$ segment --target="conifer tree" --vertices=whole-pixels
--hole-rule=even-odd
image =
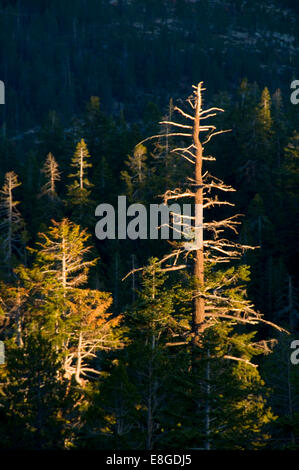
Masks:
[[[92,362],[96,363],[101,362],[97,355],[99,351],[105,352],[116,349],[122,345],[116,328],[120,322],[121,316],[113,318],[107,310],[112,302],[111,294],[89,289],[74,289],[68,302],[69,311],[68,332],[70,336],[70,341],[64,365],[65,369],[65,376],[69,379],[73,376],[78,384],[83,385],[90,379],[93,379],[102,373],[96,367],[92,366]]]
[[[84,215],[83,208],[91,204],[90,198],[91,192],[90,188],[93,186],[88,178],[87,169],[93,166],[89,162],[90,155],[84,139],[81,139],[76,146],[76,150],[72,159],[71,165],[75,171],[71,174],[69,176],[73,181],[68,187],[67,201],[69,206],[74,208],[74,215],[82,224]]]
[[[161,448],[163,441],[163,426],[168,427],[167,420],[169,416],[167,411],[171,405],[172,390],[171,385],[178,366],[180,354],[176,351],[171,352],[166,346],[168,342],[183,332],[186,327],[181,317],[176,318],[174,314],[174,291],[165,286],[167,275],[162,272],[157,259],[152,258],[142,273],[142,279],[136,302],[126,310],[123,316],[124,346],[117,354],[113,353],[105,368],[108,377],[100,379],[99,390],[104,399],[98,400],[96,392],[89,409],[96,411],[97,405],[101,410],[101,416],[97,413],[107,437],[102,434],[98,442],[104,442],[109,448],[126,449],[144,449],[151,450],[157,447]],[[94,425],[92,417],[86,421],[87,428]]]
[[[76,172],[70,175],[71,178],[75,178],[74,185],[82,190],[86,187],[91,186],[86,176],[86,169],[92,166],[87,160],[90,156],[84,139],[80,139],[82,140],[77,144],[75,153],[72,160],[71,166],[75,168]]]
[[[47,181],[46,182],[41,189],[41,195],[47,195],[52,202],[57,198],[56,183],[61,180],[61,176],[58,164],[55,159],[51,152],[47,156],[47,157],[43,167],[41,171],[44,174]]]
[[[16,286],[1,282],[0,287],[1,308],[2,316],[2,326],[5,338],[14,337],[16,343],[19,347],[23,347],[24,341],[24,328],[26,321],[28,296],[29,292],[27,288],[19,286],[19,282]]]
[[[153,153],[153,157],[158,160],[159,174],[163,179],[164,190],[168,188],[172,181],[172,177],[177,165],[173,165],[171,161],[172,159],[171,151],[172,145],[171,146],[172,141],[171,137],[168,136],[171,131],[171,127],[168,123],[172,120],[172,116],[174,111],[173,99],[170,99],[167,111],[167,115],[163,118],[167,123],[165,126],[165,136],[161,137],[156,143],[154,152]]]
[[[20,203],[14,199],[14,190],[21,185],[16,174],[13,172],[8,172],[5,176],[4,184],[0,192],[0,211],[1,219],[0,228],[2,232],[2,251],[5,263],[7,267],[9,276],[11,275],[13,262],[12,260],[14,251],[21,253],[19,250],[20,246],[21,236],[20,232],[23,224],[20,212],[17,207]]]
[[[283,102],[281,90],[278,88],[272,96],[273,110],[273,128],[275,131],[275,147],[276,159],[275,166],[279,169],[281,165],[284,145],[286,141],[287,134],[287,129],[285,111],[284,103]]]
[[[193,320],[193,343],[197,344],[201,332],[219,318],[234,319],[243,323],[254,324],[258,321],[264,321],[260,314],[256,313],[248,301],[244,299],[239,304],[229,297],[223,296],[210,289],[209,285],[205,285],[205,271],[209,265],[214,266],[232,261],[239,258],[245,250],[252,248],[225,237],[223,233],[229,229],[237,235],[237,227],[240,223],[239,214],[231,216],[221,220],[208,220],[207,211],[216,207],[227,206],[233,206],[232,202],[220,200],[217,195],[213,197],[210,196],[211,191],[221,191],[225,193],[235,190],[203,169],[203,162],[208,161],[214,161],[214,157],[204,155],[204,146],[215,136],[226,131],[217,131],[215,126],[202,123],[202,121],[214,116],[216,112],[224,110],[214,107],[206,110],[202,109],[202,95],[203,87],[202,82],[193,87],[194,91],[187,101],[189,107],[186,111],[178,107],[173,108],[184,118],[185,125],[177,120],[168,122],[174,129],[170,135],[179,139],[183,142],[176,147],[171,152],[188,161],[194,168],[192,177],[188,177],[183,188],[179,187],[173,190],[167,190],[163,196],[165,204],[170,200],[190,199],[194,201],[194,214],[186,217],[177,215],[180,219],[179,226],[186,241],[174,243],[174,250],[163,258],[162,262],[167,270],[173,270],[185,268],[187,264],[177,265],[179,258],[182,254],[186,260],[190,255],[193,261],[195,282]],[[207,311],[205,306],[214,303],[214,307]],[[202,142],[201,133],[208,133]],[[188,140],[188,144],[184,144],[184,140]],[[153,136],[146,140],[159,137]],[[193,227],[187,220],[192,221]],[[162,121],[164,126],[167,122]]]
[[[267,401],[269,393],[257,367],[252,360],[256,356],[263,353],[263,346],[254,340],[254,332],[249,332],[244,329],[237,329],[232,322],[218,322],[203,332],[200,359],[195,368],[189,369],[191,363],[186,361],[185,366],[180,368],[180,373],[176,375],[175,385],[172,386],[173,394],[171,400],[175,405],[168,412],[170,417],[167,421],[173,425],[168,428],[166,421],[164,444],[166,448],[171,444],[174,448],[180,445],[186,448],[191,448],[200,450],[221,449],[259,449],[267,446],[270,438],[269,425],[276,419]]]
[[[53,225],[49,227],[48,233],[40,233],[40,240],[37,244],[38,248],[30,251],[36,252],[36,264],[41,267],[40,272],[50,273],[64,293],[69,289],[74,288],[86,283],[88,270],[92,266],[94,266],[97,260],[85,260],[84,257],[91,251],[91,246],[85,246],[90,237],[86,230],[82,230],[81,227],[65,218],[60,222],[52,221]]]
[[[279,180],[279,184],[275,200],[276,204],[276,208],[275,212],[277,223],[279,223],[279,239],[281,250],[287,257],[289,264],[293,266],[292,270],[296,271],[296,267],[298,252],[298,239],[299,221],[298,198],[299,173],[298,169],[299,155],[299,133],[294,130],[284,150],[282,165],[278,174]],[[287,254],[284,250],[288,247]]]
[[[284,190],[288,193],[285,199],[285,203],[289,203],[292,209],[289,212],[291,215],[296,208],[296,201],[295,203],[296,195],[296,188],[298,187],[299,179],[298,160],[299,162],[299,132],[295,131],[294,132],[284,150],[284,160],[282,170],[282,175]]]
[[[64,133],[64,129],[59,116],[55,111],[50,111],[47,116],[38,134],[39,139],[38,144],[38,155],[46,155],[49,151],[49,149],[62,164],[63,170],[66,168],[65,156],[67,153],[69,145],[69,142],[66,142],[66,137]]]
[[[40,332],[31,333],[25,338],[23,348],[20,348],[11,341],[7,343],[7,361],[5,369],[1,371],[1,375],[3,386],[3,409],[7,422],[5,438],[0,447],[29,450],[56,449],[63,449],[68,435],[67,420],[75,403],[67,392],[66,381],[62,382],[57,379],[57,371],[62,366],[51,344]]]
[[[291,356],[292,350],[290,346],[296,338],[296,333],[292,332],[291,336],[277,334],[276,343],[273,354],[267,356],[263,365],[263,374],[266,379],[268,384],[271,384],[271,393],[268,402],[273,410],[277,417],[272,428],[272,436],[271,449],[299,449],[299,401],[298,397],[299,377],[298,365],[291,363]]]
[[[147,186],[146,186],[148,174],[148,170],[146,161],[147,159],[147,150],[145,146],[141,145],[137,145],[134,150],[133,156],[129,155],[127,160],[125,163],[129,169],[129,171],[125,170],[121,172],[121,178],[125,181],[127,188],[127,193],[130,201],[136,200],[140,201],[144,200],[145,196],[144,191]]]
[[[267,356],[262,365],[264,375],[271,386],[272,390],[269,400],[270,404],[277,416],[277,420],[274,422],[271,448],[291,448],[296,449],[299,445],[299,401],[298,397],[299,375],[298,366],[291,362],[292,344],[296,339],[296,333],[299,323],[299,313],[298,290],[294,282],[293,276],[289,275],[286,268],[280,260],[279,271],[279,276],[276,282],[277,290],[274,306],[275,316],[280,323],[285,325],[290,333],[290,337],[279,333],[276,336],[273,354]]]
[[[55,347],[57,352],[63,359],[63,365],[64,377],[70,380],[74,377],[78,384],[84,385],[84,377],[92,378],[98,373],[96,369],[90,365],[90,361],[97,361],[97,351],[103,351],[116,348],[118,343],[117,334],[113,332],[119,322],[120,318],[111,318],[111,314],[106,312],[112,301],[110,294],[87,288],[89,269],[96,264],[97,259],[85,259],[92,247],[86,244],[90,236],[78,225],[64,218],[61,222],[52,221],[52,226],[44,233],[39,233],[40,239],[35,248],[29,251],[36,256],[31,269],[20,265],[16,271],[22,286],[28,290],[28,310],[26,326],[28,332],[41,328],[45,329],[46,335]]]
[[[262,92],[260,102],[257,108],[257,140],[258,144],[268,145],[272,135],[272,128],[273,122],[271,114],[271,97],[269,91],[267,87],[265,87]]]
[[[234,189],[202,169],[204,163],[215,159],[204,155],[204,147],[214,136],[225,131],[217,131],[215,126],[201,122],[215,115],[215,112],[224,110],[214,107],[206,110],[202,109],[202,97],[203,85],[199,83],[187,101],[188,109],[177,107],[173,108],[184,118],[183,122],[178,120],[160,123],[172,125],[175,129],[170,135],[179,140],[178,146],[171,151],[188,161],[194,169],[192,177],[188,177],[183,187],[167,190],[164,195],[164,201],[185,199],[194,201],[194,213],[190,216],[176,214],[179,219],[184,241],[180,242],[172,242],[173,251],[165,256],[160,262],[165,271],[176,271],[188,267],[188,259],[193,260],[194,280],[192,296],[193,300],[191,333],[192,345],[192,373],[195,387],[205,379],[207,386],[207,392],[205,398],[199,396],[195,398],[196,408],[202,410],[196,416],[203,420],[203,437],[199,437],[204,449],[217,448],[217,439],[212,430],[213,415],[214,409],[211,384],[212,377],[210,373],[214,358],[218,358],[217,364],[221,371],[222,361],[238,364],[235,369],[234,365],[228,366],[231,376],[231,385],[234,381],[234,374],[243,367],[250,381],[251,369],[256,369],[256,365],[249,360],[256,354],[266,349],[266,343],[248,341],[254,337],[253,332],[243,335],[234,330],[233,325],[245,328],[262,322],[271,325],[281,331],[284,329],[264,319],[261,314],[255,311],[254,307],[247,298],[246,283],[250,277],[246,266],[233,266],[225,270],[219,269],[218,265],[231,262],[239,258],[250,246],[241,245],[235,238],[226,236],[225,232],[230,228],[236,235],[239,215],[229,216],[219,221],[208,217],[207,210],[222,206],[233,206],[229,201],[223,201],[210,195],[211,191],[230,192]],[[252,411],[259,423],[256,432],[260,433],[264,423],[274,418],[262,402],[259,410],[253,406]],[[246,393],[254,393],[258,394],[263,383],[257,371],[255,381],[251,392],[249,386],[244,396],[246,408]],[[213,345],[208,343],[215,333],[220,334],[219,343],[215,350]],[[225,350],[232,340],[234,344],[239,343],[240,347]],[[216,389],[220,384],[215,371]],[[243,377],[238,386],[241,394]],[[220,339],[222,334],[226,338],[222,345]],[[207,133],[205,139],[201,139],[201,133]],[[179,264],[181,255],[186,262]],[[238,399],[234,406],[242,406]],[[234,331],[230,339],[229,331]],[[233,424],[229,431],[233,434]],[[223,417],[228,409],[224,408]],[[204,360],[205,367],[201,368]],[[192,434],[196,432],[193,427]]]
[[[142,447],[150,451],[155,447],[161,445],[161,429],[166,411],[168,399],[171,395],[169,387],[172,380],[171,376],[175,374],[175,366],[172,355],[167,349],[166,345],[175,338],[183,334],[185,330],[180,318],[176,318],[174,314],[174,293],[170,288],[166,288],[165,283],[167,279],[166,275],[162,272],[157,259],[152,258],[142,274],[142,282],[137,302],[125,313],[125,323],[129,330],[128,334],[129,344],[124,353],[128,377],[134,387],[138,397],[138,407],[136,415],[141,433],[143,437]],[[179,354],[175,359],[179,360]]]

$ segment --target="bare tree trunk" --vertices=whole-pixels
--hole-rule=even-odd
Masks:
[[[21,303],[19,290],[18,289],[17,302],[18,307],[17,312],[17,343],[19,347],[23,347],[24,345],[22,335],[22,323],[21,312],[20,307]]]
[[[9,180],[9,203],[8,224],[8,237],[7,250],[8,270],[9,275],[11,274],[11,270],[12,250],[12,232],[13,226],[12,228],[13,220],[13,208],[12,193],[12,189],[11,180]]]
[[[132,301],[134,304],[135,300],[135,256],[136,255],[132,254],[132,273],[133,271],[132,278]]]
[[[118,312],[118,291],[119,273],[119,266],[118,251],[116,251],[115,254],[115,262],[114,281],[114,306],[115,312]]]
[[[206,382],[207,382],[205,410],[205,429],[206,435],[205,448],[206,450],[210,450],[210,395],[211,391],[210,380],[210,360],[209,362],[210,352],[208,348],[207,355],[208,357],[206,367]]]
[[[146,450],[152,450],[153,425],[153,420],[152,399],[152,391],[153,393],[152,386],[152,360],[150,360],[149,369],[149,384],[148,391],[147,412],[147,433],[146,446]]]
[[[82,342],[82,331],[80,331],[79,338],[78,346],[77,351],[77,361],[75,377],[77,383],[80,385],[82,381],[80,377],[81,369],[82,358],[81,354]]]
[[[51,161],[51,190],[50,195],[51,193],[51,197],[52,199],[55,193],[55,170],[54,163],[55,162]]]
[[[262,247],[262,219],[260,215],[258,217],[258,242],[261,249]]]
[[[292,331],[294,326],[293,321],[293,289],[292,278],[289,274],[288,279],[288,301],[289,319],[289,326],[291,331]]]
[[[81,147],[80,152],[80,188],[82,191],[83,187],[83,150]]]
[[[149,363],[149,382],[148,389],[147,412],[147,431],[146,446],[146,450],[152,450],[153,446],[153,437],[154,419],[153,415],[154,411],[153,407],[154,401],[155,387],[153,374],[154,364],[154,355],[156,347],[156,339],[153,333],[152,338],[151,347],[151,355]],[[154,300],[156,295],[155,272],[153,272],[152,295],[152,299]]]
[[[194,273],[197,290],[194,304],[193,323],[194,343],[197,343],[199,335],[205,316],[205,311],[204,298],[200,294],[200,290],[202,290],[204,286],[204,261],[203,238],[203,191],[202,168],[202,157],[203,149],[199,138],[200,126],[201,96],[201,82],[197,88],[195,115],[193,130],[193,142],[196,151],[195,172],[195,243],[197,247],[195,258]]]

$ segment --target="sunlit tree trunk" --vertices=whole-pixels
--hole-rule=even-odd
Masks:
[[[193,141],[195,149],[195,193],[195,243],[197,248],[195,256],[194,269],[195,281],[199,289],[196,293],[193,318],[193,324],[195,341],[197,341],[199,332],[204,322],[205,312],[204,298],[200,295],[200,291],[204,286],[204,258],[203,235],[203,198],[202,157],[203,149],[199,138],[200,126],[201,98],[201,82],[198,86],[196,96],[193,132]]]
[[[7,266],[9,277],[12,273],[12,261],[13,247],[17,249],[17,243],[20,239],[18,232],[22,222],[21,215],[17,208],[19,202],[14,200],[13,194],[13,190],[19,186],[20,186],[17,175],[13,172],[8,172],[5,176],[4,184],[0,192],[0,212],[1,220],[0,227],[3,233],[3,250],[4,260]]]

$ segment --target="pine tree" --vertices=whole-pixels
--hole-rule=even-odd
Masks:
[[[299,375],[298,367],[291,362],[292,343],[296,338],[296,333],[299,323],[299,313],[298,290],[295,285],[293,277],[289,275],[284,264],[280,260],[279,271],[279,276],[276,281],[277,291],[274,306],[275,316],[280,323],[285,325],[290,333],[289,337],[278,333],[275,340],[276,344],[274,348],[273,354],[267,356],[262,366],[264,374],[272,389],[269,401],[274,411],[278,417],[274,424],[272,437],[271,448],[298,448],[299,442],[299,401],[298,397]]]
[[[72,207],[74,206],[73,212],[76,219],[81,223],[83,222],[84,214],[84,208],[89,206],[93,203],[90,199],[91,192],[90,188],[93,186],[89,180],[87,174],[87,169],[93,166],[88,161],[90,155],[84,139],[78,142],[72,161],[71,165],[76,171],[68,176],[74,180],[68,187],[67,200],[68,206]]]
[[[285,253],[285,247],[289,247],[286,254],[289,263],[292,267],[292,271],[296,272],[296,267],[298,252],[298,238],[299,220],[298,201],[297,190],[299,182],[299,173],[298,169],[299,155],[299,133],[295,131],[290,138],[289,141],[284,150],[283,161],[279,172],[280,184],[279,192],[276,196],[276,200],[279,204],[277,208],[277,222],[279,225],[279,229],[282,253]]]
[[[141,145],[137,145],[134,150],[133,156],[129,155],[127,161],[124,163],[129,167],[129,171],[125,170],[121,172],[121,178],[125,181],[127,189],[127,193],[130,201],[138,200],[139,201],[143,201],[146,195],[144,193],[146,186],[148,174],[148,170],[146,161],[147,159],[147,150],[145,146]]]
[[[177,263],[180,256],[193,261],[194,276],[192,296],[194,300],[191,329],[192,349],[192,380],[195,387],[201,383],[211,364],[214,346],[205,340],[212,338],[214,333],[226,336],[227,345],[230,341],[227,333],[233,325],[239,325],[244,327],[261,323],[270,324],[282,332],[283,329],[264,319],[247,299],[246,287],[249,277],[248,268],[244,266],[233,266],[225,270],[219,269],[218,265],[238,259],[245,250],[251,248],[226,237],[224,233],[229,228],[237,235],[236,227],[239,223],[238,216],[229,216],[219,221],[207,217],[207,209],[213,209],[218,206],[231,206],[230,201],[220,201],[217,196],[210,196],[212,189],[227,192],[234,191],[232,187],[226,185],[220,180],[203,171],[203,162],[215,159],[204,155],[204,146],[216,135],[225,131],[217,131],[214,125],[202,124],[202,120],[214,116],[216,111],[224,111],[218,108],[202,109],[202,97],[203,85],[199,83],[187,101],[190,109],[174,108],[185,120],[168,122],[162,121],[163,125],[167,123],[176,129],[169,135],[181,140],[178,146],[171,150],[193,165],[194,171],[192,177],[188,177],[183,189],[179,187],[173,190],[167,190],[164,195],[164,202],[186,198],[195,202],[194,214],[188,217],[193,221],[193,227],[184,216],[178,215],[183,236],[188,242],[171,242],[174,247],[172,253],[166,255],[160,262],[165,271],[175,271],[187,267],[188,261],[181,265]],[[257,351],[263,350],[263,343],[256,344],[248,342],[253,336],[253,332],[241,336],[236,330],[234,342],[239,342],[240,347],[232,350],[232,354],[222,354],[221,358],[234,363],[243,363],[250,382],[251,368],[256,370],[256,365],[250,362],[255,347]],[[214,411],[211,401],[212,393],[208,388],[208,395],[204,400],[198,396],[198,400],[192,398],[196,405],[195,416],[199,407],[204,424],[202,432],[205,437],[200,439],[204,448],[209,449],[218,446],[216,436],[212,437],[211,417]],[[265,407],[263,400],[260,409],[252,407],[259,424],[256,432],[260,433],[263,425],[270,420],[272,415]],[[256,387],[254,384],[251,392],[258,394],[262,381],[258,372],[256,372]],[[234,365],[230,369],[231,386],[234,381]],[[206,371],[201,368],[202,360],[206,357]],[[242,380],[238,385],[238,393],[242,391]],[[201,139],[201,133],[208,133],[203,142]],[[197,431],[190,429],[194,439]],[[228,400],[228,407],[223,412],[223,417],[230,405]],[[229,431],[233,434],[233,424]],[[190,229],[193,234],[190,241]],[[219,347],[223,352],[223,347],[219,343]],[[237,424],[242,429],[242,422]],[[251,393],[249,387],[246,393]],[[221,360],[218,365],[221,369]]]
[[[285,144],[287,135],[286,136],[287,130],[285,111],[281,90],[278,88],[272,96],[273,110],[273,127],[275,131],[275,144],[276,156],[277,156],[275,164],[278,169],[280,168],[282,160],[284,144]]]
[[[287,336],[279,334],[276,339],[277,343],[272,354],[266,357],[263,366],[263,374],[271,388],[271,394],[268,401],[277,417],[272,428],[272,436],[271,449],[298,449],[299,445],[299,401],[298,397],[299,377],[298,366],[291,363],[291,343],[297,338],[296,333],[292,332],[291,336]]]
[[[87,288],[89,269],[96,265],[97,259],[84,259],[90,252],[92,246],[87,246],[87,242],[90,237],[86,230],[64,218],[61,222],[53,221],[47,232],[39,234],[40,238],[36,248],[29,251],[36,256],[31,269],[20,265],[16,271],[22,286],[28,290],[28,303],[27,308],[29,312],[26,327],[29,332],[40,328],[44,329],[49,340],[54,344],[59,357],[63,359],[63,365],[64,377],[70,380],[74,377],[78,384],[83,386],[85,382],[83,377],[92,378],[99,373],[90,363],[98,360],[97,351],[103,351],[118,347],[118,339],[114,329],[119,322],[120,318],[113,318],[106,312],[112,301],[111,294]]]
[[[52,221],[53,224],[46,233],[40,233],[40,237],[41,241],[37,243],[38,249],[30,250],[36,253],[36,263],[40,268],[40,272],[50,273],[62,290],[65,295],[67,290],[81,285],[87,283],[87,277],[88,269],[96,263],[96,259],[87,261],[83,259],[91,251],[91,246],[85,246],[90,237],[86,230],[82,230],[81,227],[65,218],[60,222]]]
[[[47,116],[38,134],[38,155],[46,155],[49,151],[49,149],[62,164],[63,170],[66,168],[65,156],[67,153],[69,145],[69,142],[66,142],[66,138],[62,124],[60,119],[58,115],[55,111],[50,111]]]
[[[86,176],[86,169],[92,166],[86,159],[90,158],[86,143],[85,143],[84,139],[80,139],[82,140],[77,144],[75,153],[72,159],[71,166],[75,168],[76,172],[68,176],[75,179],[74,186],[80,188],[81,192],[85,187],[91,186]]]
[[[4,257],[4,261],[7,267],[9,276],[12,272],[13,262],[13,256],[14,252],[20,253],[21,231],[23,224],[20,212],[17,207],[20,203],[14,199],[13,191],[21,185],[16,174],[13,172],[8,172],[5,176],[4,184],[0,192],[0,213],[2,220],[0,224],[0,228],[2,231],[2,252]]]
[[[270,94],[267,86],[262,92],[260,102],[256,108],[255,131],[255,146],[254,146],[256,157],[256,180],[257,186],[261,185],[263,192],[271,202],[271,193],[273,192],[274,168],[276,162],[274,156],[276,152],[275,146],[275,136],[273,128],[273,121],[271,107],[272,103]]]
[[[157,259],[150,259],[148,265],[142,274],[142,283],[137,302],[125,313],[125,324],[129,328],[128,333],[129,344],[124,353],[128,377],[136,391],[138,398],[136,417],[138,423],[139,431],[143,437],[141,443],[138,437],[137,430],[133,428],[133,441],[143,448],[150,450],[160,445],[161,433],[161,423],[167,407],[168,387],[175,369],[172,357],[166,346],[174,338],[182,334],[184,329],[179,320],[174,315],[173,292],[165,287],[166,275],[161,270]]]
[[[96,411],[98,406],[101,410],[99,417],[103,431],[97,440],[109,448],[124,449],[146,449],[161,448],[164,436],[160,429],[166,424],[168,416],[166,411],[171,403],[171,386],[178,363],[179,355],[176,350],[173,355],[167,348],[167,343],[186,328],[181,323],[181,318],[175,318],[173,301],[174,293],[165,286],[167,275],[162,272],[157,259],[150,259],[148,264],[142,273],[142,279],[136,302],[124,312],[122,324],[124,346],[122,350],[112,353],[108,359],[105,369],[107,375],[100,379],[98,389],[93,398],[89,409]],[[93,427],[93,417],[88,414],[89,418],[86,422],[86,428]],[[103,397],[99,399],[98,393]]]
[[[271,137],[273,132],[272,130],[273,122],[271,114],[271,97],[269,91],[267,87],[265,87],[262,92],[260,102],[257,108],[257,141],[258,143],[266,146],[270,144]]]
[[[64,441],[68,434],[67,429],[67,420],[70,407],[74,406],[74,401],[68,401],[66,383],[57,380],[57,372],[61,364],[50,342],[40,333],[31,334],[25,338],[23,347],[19,348],[10,341],[7,345],[7,362],[5,370],[1,370],[3,387],[3,410],[7,422],[4,442],[1,443],[1,447],[20,449],[63,449]]]
[[[264,383],[255,364],[251,360],[255,356],[263,353],[263,346],[254,340],[254,333],[241,329],[237,330],[233,322],[224,321],[215,324],[203,332],[200,359],[196,368],[189,369],[191,363],[186,360],[185,367],[181,366],[180,373],[176,375],[174,385],[172,385],[173,394],[171,401],[174,405],[168,411],[169,417],[164,428],[165,434],[164,446],[191,448],[203,450],[218,449],[242,450],[247,449],[258,449],[268,445],[269,437],[269,425],[276,419],[266,402],[269,392]],[[172,426],[168,427],[171,422]]]
[[[113,318],[107,310],[112,302],[111,294],[89,289],[74,289],[68,302],[69,312],[68,333],[70,336],[70,342],[68,346],[69,352],[67,353],[64,365],[65,369],[65,375],[69,380],[73,376],[78,384],[83,385],[90,379],[93,379],[101,374],[100,368],[92,366],[92,364],[102,363],[97,352],[101,351],[106,352],[117,349],[121,344],[118,332],[116,328],[120,322],[121,316]]]
[[[19,285],[18,282],[16,286],[1,282],[0,287],[1,308],[2,314],[2,326],[5,338],[14,337],[16,343],[19,347],[23,347],[24,341],[24,327],[26,323],[27,308],[27,302],[29,293],[28,289]]]
[[[58,164],[55,159],[51,152],[47,156],[45,163],[41,171],[45,176],[47,181],[46,182],[41,189],[41,195],[47,195],[52,202],[57,198],[56,183],[61,180],[61,176]]]
[[[201,332],[217,318],[232,318],[231,311],[235,312],[233,316],[238,321],[255,324],[257,320],[264,321],[251,307],[247,300],[243,300],[239,306],[230,304],[231,299],[214,294],[209,287],[205,285],[205,271],[209,265],[213,266],[238,259],[244,251],[253,247],[243,245],[222,235],[228,228],[237,234],[236,228],[239,223],[239,214],[218,221],[213,220],[209,221],[206,215],[208,210],[223,206],[234,206],[228,201],[221,201],[217,196],[211,197],[209,193],[213,190],[225,192],[235,191],[232,187],[224,184],[221,180],[212,176],[207,170],[204,174],[203,167],[203,162],[214,160],[214,158],[203,154],[204,146],[216,135],[223,133],[225,131],[216,131],[215,125],[208,125],[200,122],[215,115],[215,112],[224,110],[218,108],[202,109],[202,96],[203,87],[201,83],[194,87],[193,95],[188,98],[187,102],[192,113],[177,107],[173,108],[187,121],[187,125],[174,121],[167,123],[179,129],[179,133],[175,130],[170,135],[182,139],[188,139],[188,146],[181,145],[171,151],[176,153],[193,165],[194,170],[192,178],[188,177],[183,190],[179,187],[173,190],[167,190],[163,196],[165,204],[170,200],[179,200],[183,198],[193,200],[195,204],[194,214],[189,217],[193,222],[193,228],[184,215],[180,216],[179,224],[184,238],[191,241],[173,243],[175,249],[162,260],[166,269],[173,270],[185,268],[185,264],[176,266],[178,258],[182,255],[193,259],[195,284],[193,320],[193,342],[197,343]],[[207,314],[204,307],[211,300],[215,302],[213,310]],[[208,133],[204,141],[200,140],[201,133]],[[216,307],[219,302],[222,306],[216,314]],[[227,313],[223,306],[227,304]],[[246,318],[241,318],[246,311]],[[155,135],[149,139],[160,137]],[[171,259],[175,260],[171,265]],[[192,234],[190,240],[190,229]],[[166,124],[163,120],[162,124]]]

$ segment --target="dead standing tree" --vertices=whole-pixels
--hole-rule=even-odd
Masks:
[[[173,242],[174,247],[173,251],[162,259],[163,269],[167,271],[185,268],[186,264],[177,264],[181,254],[186,260],[192,253],[194,262],[195,291],[193,295],[194,301],[192,328],[192,338],[194,346],[199,344],[201,333],[209,326],[221,318],[237,321],[243,323],[255,324],[261,321],[269,324],[279,329],[276,325],[263,319],[261,315],[255,311],[249,301],[230,298],[222,294],[223,286],[219,280],[219,285],[211,287],[205,284],[205,264],[210,263],[223,263],[239,258],[246,249],[253,249],[253,247],[243,245],[225,238],[223,233],[226,229],[230,229],[237,234],[236,226],[240,223],[238,214],[222,220],[205,222],[204,214],[207,209],[222,205],[235,205],[227,201],[218,200],[218,196],[210,196],[212,190],[227,192],[236,191],[230,186],[226,185],[219,179],[214,177],[207,171],[203,171],[203,163],[207,160],[216,160],[210,156],[204,156],[204,147],[214,136],[230,131],[226,130],[217,131],[216,127],[202,122],[214,116],[219,112],[223,112],[222,108],[212,107],[203,111],[202,104],[203,81],[193,86],[193,93],[186,102],[189,109],[185,110],[177,106],[173,108],[182,118],[182,122],[163,120],[160,124],[167,127],[167,134],[162,133],[146,139],[140,143],[153,139],[159,139],[164,136],[177,138],[184,142],[189,141],[169,151],[186,160],[194,166],[193,178],[187,177],[184,189],[180,188],[166,191],[163,196],[165,205],[170,200],[190,199],[194,200],[194,213],[190,216],[173,213],[176,222],[172,224],[171,228],[177,231],[179,225],[182,236],[189,242]],[[229,280],[225,275],[222,281],[226,284]],[[175,129],[172,133],[168,131],[169,126]]]
[[[47,181],[41,189],[41,196],[48,195],[51,201],[57,200],[56,183],[61,180],[61,176],[58,165],[52,153],[48,153],[45,163],[41,171],[46,177]]]
[[[12,276],[12,264],[13,250],[20,254],[18,246],[21,240],[20,232],[23,225],[21,215],[17,207],[19,202],[14,199],[14,195],[13,193],[14,189],[21,185],[16,174],[12,171],[5,174],[4,184],[0,192],[0,214],[1,220],[0,225],[0,229],[2,233],[2,240],[3,258],[8,270],[8,275]]]

